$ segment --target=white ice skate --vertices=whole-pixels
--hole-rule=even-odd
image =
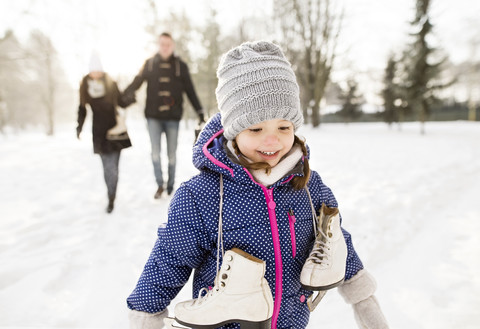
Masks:
[[[108,130],[106,134],[106,139],[111,140],[124,140],[129,138],[125,121],[125,114],[121,115],[123,114],[118,113],[116,116],[116,125]]]
[[[330,208],[322,204],[316,227],[316,240],[312,250],[302,269],[300,280],[303,288],[315,291],[331,289],[339,285],[343,282],[345,276],[347,252],[347,248],[340,225],[340,217],[338,208]]]
[[[175,324],[175,322],[185,327],[205,329],[213,329],[232,322],[240,323],[241,329],[270,329],[273,310],[273,298],[268,283],[264,277],[265,271],[265,262],[239,249],[235,248],[225,253],[222,266],[215,280],[215,286],[210,290],[203,288],[199,293],[199,298],[177,304],[174,311],[176,319],[168,318],[164,320],[166,328],[185,328]]]

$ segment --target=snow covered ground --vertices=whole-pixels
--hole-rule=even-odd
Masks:
[[[128,328],[125,299],[133,288],[156,238],[156,227],[166,219],[169,198],[153,201],[155,186],[149,152],[150,145],[143,120],[128,120],[133,146],[122,153],[118,194],[115,211],[109,215],[105,214],[106,194],[99,157],[93,154],[88,125],[80,141],[76,140],[73,125],[60,126],[55,137],[47,137],[40,131],[0,136],[0,328]],[[323,124],[319,130],[305,127],[299,132],[306,137],[312,152],[312,167],[317,170],[336,195],[344,220],[344,227],[352,233],[356,249],[368,270],[376,277],[378,284],[377,296],[392,328],[458,328],[467,329],[480,328],[480,206],[480,123],[449,122],[444,123],[427,123],[425,136],[420,136],[418,123],[403,124],[401,132],[395,127],[391,130],[384,124]],[[309,328],[356,328],[350,306],[334,290],[329,292],[312,316]],[[192,128],[181,132],[178,154],[177,183],[197,173],[191,162]],[[185,286],[176,301],[190,298],[190,287]]]

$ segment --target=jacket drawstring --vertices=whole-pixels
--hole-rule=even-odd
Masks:
[[[219,270],[220,256],[220,248],[221,250],[222,260],[224,255],[223,236],[222,220],[223,206],[223,176],[220,172],[220,190],[219,194],[220,198],[219,207],[219,221],[218,226],[217,245],[217,249],[216,270],[216,277],[218,277]]]

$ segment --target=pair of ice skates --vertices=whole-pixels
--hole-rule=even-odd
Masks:
[[[265,262],[248,254],[240,249],[235,248],[225,253],[222,265],[215,280],[215,285],[211,290],[201,289],[198,298],[177,304],[175,308],[175,319],[167,317],[164,321],[167,328],[186,328],[213,329],[231,322],[240,323],[241,329],[270,329],[273,310],[273,299],[268,283],[264,277],[265,271]],[[316,221],[316,238],[313,249],[303,267],[300,278],[303,288],[308,290],[319,291],[317,297],[308,301],[310,310],[314,309],[328,289],[334,288],[344,281],[347,249],[341,229],[338,208],[329,208],[322,204],[320,215]]]

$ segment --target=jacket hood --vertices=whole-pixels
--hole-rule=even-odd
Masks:
[[[221,117],[220,113],[217,113],[207,122],[198,137],[193,149],[193,163],[196,168],[200,170],[208,169],[233,176],[234,176],[234,166],[241,167],[233,163],[228,157],[223,147],[223,143],[225,139],[223,136],[223,127],[221,123]]]

